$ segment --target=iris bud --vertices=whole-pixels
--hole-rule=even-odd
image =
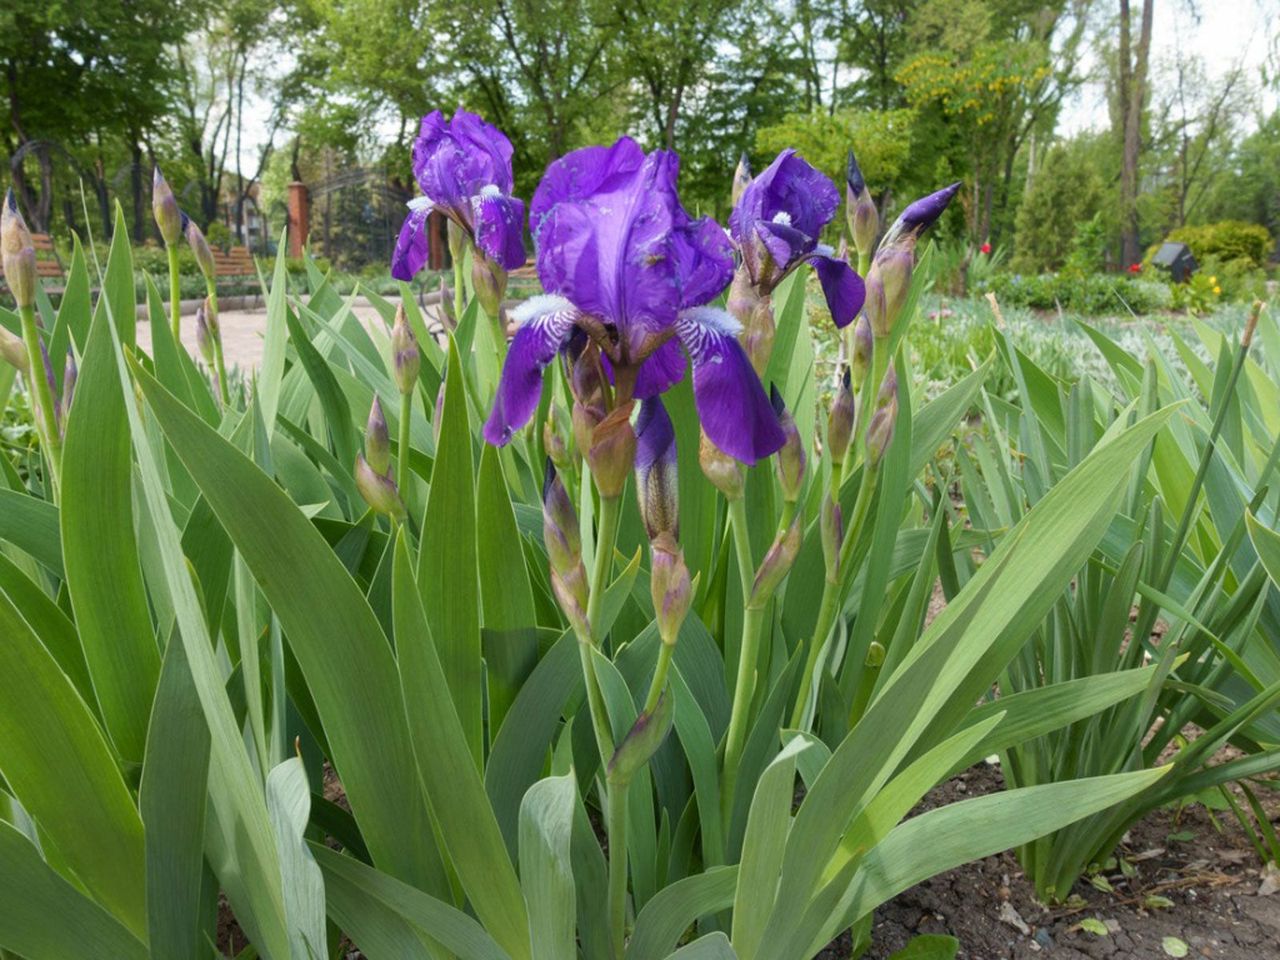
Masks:
[[[839,557],[844,537],[842,508],[829,491],[824,498],[821,508],[819,524],[827,579],[834,583],[838,582],[839,568]]]
[[[849,368],[845,367],[840,384],[830,410],[827,428],[827,443],[832,463],[838,466],[843,463],[852,437],[856,415],[856,398],[853,392]]]
[[[438,389],[437,395],[433,409],[432,427],[434,441],[438,446],[442,421],[444,405],[446,384],[443,379]]]
[[[578,518],[567,492],[550,459],[545,464],[543,491],[543,521],[544,543],[547,550],[551,569],[565,573],[581,561],[581,544]]]
[[[852,387],[853,391],[860,391],[871,364],[874,342],[871,322],[864,312],[859,318],[853,332],[851,366]]]
[[[877,398],[876,409],[871,418],[867,434],[867,462],[870,467],[877,466],[893,439],[898,411],[897,378],[891,363]]]
[[[201,303],[197,308],[195,317],[197,344],[200,353],[206,364],[213,365],[215,358],[215,353],[212,333],[207,322],[207,314],[205,304]]]
[[[407,514],[395,483],[385,472],[376,471],[363,454],[358,454],[355,469],[355,483],[362,497],[373,511],[403,520]]]
[[[159,231],[166,246],[172,246],[178,242],[182,229],[182,216],[176,200],[158,165],[154,170],[153,183],[153,213]]]
[[[876,262],[873,263],[865,280],[865,298],[862,317],[866,319],[873,335],[887,338],[892,329],[892,321],[887,317],[884,283]]]
[[[758,568],[747,607],[758,609],[768,601],[789,571],[799,551],[802,540],[802,512],[798,511],[787,529],[779,532]]]
[[[452,264],[462,264],[469,241],[466,231],[461,227],[451,217],[447,219],[447,240]]]
[[[588,461],[598,490],[602,498],[610,499],[621,495],[635,462],[636,446],[636,436],[629,419],[635,401],[629,401],[617,407],[595,426],[592,431],[588,453]]]
[[[31,235],[19,210],[14,192],[11,187],[7,193],[3,210],[0,214],[0,249],[5,280],[14,296],[17,307],[24,308],[34,304],[35,291],[38,283],[35,252]]]
[[[0,327],[0,358],[18,370],[25,372],[28,366],[28,357],[25,346],[21,338],[13,334],[4,327]]]
[[[757,375],[762,376],[771,356],[776,330],[773,307],[770,295],[761,291],[768,289],[764,281],[753,282],[745,262],[736,271],[726,301],[727,308],[742,325],[743,330],[739,338],[752,363]]]
[[[668,690],[664,690],[651,712],[642,712],[616,749],[608,764],[607,775],[609,783],[621,785],[629,784],[633,775],[646,765],[662,744],[672,728],[674,716],[674,701]]]
[[[736,207],[743,191],[752,179],[752,173],[748,156],[745,151],[741,154],[734,174],[731,191],[731,206]]]
[[[393,374],[401,395],[407,395],[412,393],[420,372],[420,353],[418,343],[408,322],[403,302],[397,308],[395,319],[391,334],[391,347],[393,355]]]
[[[793,503],[799,498],[806,468],[806,458],[802,440],[797,429],[794,419],[787,409],[783,399],[775,384],[771,386],[771,401],[786,440],[782,448],[778,450],[775,471],[785,501]]]
[[[473,255],[472,274],[472,282],[476,297],[485,313],[491,317],[498,317],[507,286],[507,273],[498,262],[489,259],[477,250]]]
[[[543,425],[543,444],[546,455],[559,470],[566,470],[574,466],[563,421],[565,416],[561,407],[553,401]]]
[[[68,347],[62,385],[62,393],[59,406],[59,415],[64,426],[72,404],[78,374],[78,370],[73,351]]]
[[[581,557],[580,531],[577,516],[563,484],[549,459],[544,474],[543,495],[543,525],[544,541],[548,554],[552,586],[559,604],[576,631],[584,637],[589,630],[586,612],[589,596],[587,576]]]
[[[207,282],[214,282],[216,278],[216,267],[211,249],[201,229],[195,221],[189,217],[184,216],[186,238],[201,272]]]
[[[640,512],[650,540],[655,540],[663,534],[678,537],[679,508],[678,504],[677,453],[673,426],[660,400],[655,397],[642,402],[635,429],[637,442],[635,462],[636,484]]]
[[[371,468],[378,473],[385,474],[389,472],[391,463],[388,428],[379,399],[375,394],[366,426],[364,455]]]
[[[849,231],[855,248],[861,257],[869,257],[872,252],[879,227],[879,216],[856,159],[854,152],[849,150],[846,177],[846,214]]]
[[[699,464],[706,478],[730,501],[742,498],[745,480],[743,470],[738,461],[721,451],[703,432],[700,437],[699,454]]]
[[[679,631],[687,615],[692,600],[692,588],[689,574],[681,549],[671,534],[663,533],[651,543],[651,590],[659,636],[664,644],[673,645],[677,642]]]

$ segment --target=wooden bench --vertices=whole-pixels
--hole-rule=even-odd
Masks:
[[[43,279],[47,278],[64,279],[64,271],[57,254],[56,249],[50,236],[45,234],[32,234],[33,246],[36,252],[37,276]]]
[[[253,258],[245,246],[235,246],[224,252],[214,247],[213,254],[216,277],[251,277],[256,279],[257,272]]]

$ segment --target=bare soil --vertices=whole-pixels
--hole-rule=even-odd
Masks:
[[[1189,947],[1187,956],[1239,960],[1280,959],[1280,892],[1260,897],[1261,863],[1230,811],[1211,814],[1195,804],[1180,811],[1165,809],[1152,813],[1129,832],[1121,852],[1138,871],[1129,879],[1118,871],[1104,875],[1115,891],[1108,893],[1083,880],[1073,892],[1083,898],[1084,906],[1047,908],[1038,902],[1013,853],[1004,853],[955,869],[911,888],[877,911],[868,960],[885,960],[917,934],[949,934],[960,940],[959,960],[1025,960],[1047,956],[1059,960],[1166,960],[1163,938],[1176,937]],[[982,763],[930,792],[917,812],[1003,788],[999,769]],[[1110,931],[1105,937],[1080,929],[1080,922],[1089,917],[1102,921]],[[1168,898],[1174,906],[1155,910],[1143,907],[1151,893]],[[841,960],[848,955],[847,943],[828,950],[823,960]],[[1029,929],[1026,934],[1015,927],[1014,915]],[[1273,803],[1272,820],[1280,818]]]

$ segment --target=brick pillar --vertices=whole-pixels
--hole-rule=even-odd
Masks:
[[[446,268],[447,240],[447,223],[444,215],[434,210],[428,217],[429,259],[428,267],[433,270],[442,270]]]
[[[303,246],[309,234],[309,203],[307,186],[303,183],[294,181],[288,185],[288,248],[287,255],[292,258],[302,257]]]

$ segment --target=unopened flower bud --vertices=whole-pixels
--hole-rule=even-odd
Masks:
[[[865,298],[861,320],[865,318],[873,335],[888,337],[893,325],[886,314],[886,300],[883,279],[874,261],[865,280]]]
[[[742,466],[737,460],[721,451],[703,432],[700,437],[699,454],[699,464],[706,478],[730,501],[742,498],[745,480]]]
[[[860,256],[867,257],[871,256],[879,226],[879,218],[877,209],[871,197],[853,150],[849,150],[846,177],[846,215],[850,234],[855,248]]]
[[[4,276],[19,308],[33,306],[38,283],[35,251],[31,235],[19,210],[14,192],[11,187],[7,193],[3,209],[0,213],[0,246]]]
[[[502,302],[505,295],[507,280],[506,272],[498,262],[489,259],[477,250],[473,256],[472,275],[472,282],[476,297],[485,313],[491,317],[499,317]]]
[[[797,511],[790,525],[784,530],[779,532],[758,568],[748,602],[748,608],[758,609],[768,602],[791,568],[800,549],[803,529],[802,512]]]
[[[738,337],[758,376],[762,376],[768,365],[776,335],[776,326],[768,282],[758,277],[753,281],[745,263],[736,270],[726,301],[727,308],[742,325],[743,329]]]
[[[38,334],[40,350],[45,377],[50,397],[55,398],[59,395],[54,376],[54,370],[45,340]],[[34,410],[37,425],[51,435],[60,435],[60,427],[59,423],[60,409],[56,401],[51,411],[54,420],[52,424],[46,425],[43,416],[42,405],[37,403]]]
[[[389,473],[391,463],[389,432],[379,397],[375,394],[366,426],[364,450],[365,459],[375,472],[382,474]]]
[[[182,232],[182,216],[176,200],[158,165],[154,170],[153,183],[153,212],[156,223],[165,245],[169,247],[177,243]]]
[[[621,495],[628,476],[634,467],[636,452],[636,436],[629,419],[635,402],[628,401],[616,408],[595,426],[592,432],[588,452],[588,460],[595,483],[602,498],[610,499]]]
[[[545,466],[542,494],[544,543],[548,554],[551,569],[565,574],[581,561],[581,544],[578,518],[567,492],[550,459],[547,459]]]
[[[401,395],[412,394],[420,372],[420,352],[416,338],[408,322],[403,302],[398,305],[390,340],[393,357],[393,374]]]
[[[183,213],[182,218],[185,224],[185,236],[201,272],[207,282],[211,283],[216,281],[216,266],[211,249],[203,232],[195,220]]]
[[[636,485],[640,512],[650,540],[654,540],[664,533],[678,537],[678,491],[677,456],[674,428],[661,400],[655,397],[642,401],[635,428],[637,445],[635,459]]]
[[[898,319],[910,288],[914,257],[913,250],[901,245],[889,247],[882,245],[876,255],[867,280],[867,297],[864,308],[876,337],[884,338],[890,335]]]
[[[856,398],[853,392],[849,368],[846,366],[840,379],[840,385],[833,400],[829,413],[827,429],[827,445],[832,463],[836,465],[842,464],[846,455],[853,432],[856,416]]]
[[[671,534],[663,533],[651,543],[651,590],[659,636],[664,644],[672,645],[676,643],[680,629],[687,615],[692,599],[692,588],[689,573],[680,547]]]
[[[844,536],[842,507],[829,491],[822,501],[819,523],[827,579],[834,583],[838,582],[839,568],[839,558]]]
[[[0,358],[21,372],[26,372],[28,365],[28,356],[23,340],[4,327],[0,327]]]
[[[376,471],[363,454],[358,454],[355,467],[355,483],[363,499],[376,512],[403,520],[407,514],[395,483],[387,473]]]
[[[59,407],[59,415],[64,426],[72,404],[78,373],[78,369],[73,351],[68,347],[62,384],[62,392]]]
[[[872,415],[868,429],[866,442],[868,466],[873,467],[878,465],[893,439],[898,411],[897,380],[892,363],[888,369],[877,398],[875,411]]]
[[[215,353],[213,337],[207,321],[207,314],[205,305],[201,303],[197,308],[195,317],[197,345],[201,356],[206,364],[213,365],[215,358]]]
[[[466,232],[453,218],[446,219],[447,239],[451,260],[454,264],[462,264],[469,243],[469,239]]]
[[[673,726],[674,714],[674,699],[668,690],[664,690],[651,712],[642,712],[616,749],[608,764],[607,775],[610,784],[628,785],[635,773],[645,766],[661,746]]]
[[[741,155],[734,173],[731,191],[731,206],[736,206],[743,192],[752,179],[752,173],[749,159],[745,150]]]
[[[860,391],[871,364],[874,345],[874,338],[871,322],[865,311],[859,318],[853,332],[850,365],[853,392]]]
[[[922,233],[939,219],[961,186],[961,182],[956,182],[908,205],[886,233],[880,246],[885,247],[907,244],[913,251],[916,242]]]
[[[872,640],[869,646],[864,662],[866,666],[873,669],[877,669],[884,665],[886,651],[884,646],[878,641]]]
[[[782,448],[778,449],[775,472],[785,501],[793,503],[799,498],[806,468],[806,458],[803,443],[793,417],[788,410],[780,392],[775,385],[771,385],[771,401],[786,440]]]
[[[558,604],[580,639],[590,635],[590,627],[587,615],[589,593],[585,566],[579,561],[576,566],[564,573],[552,569],[550,576],[551,584]]]
[[[547,417],[543,424],[543,444],[546,455],[559,470],[569,470],[573,465],[573,458],[570,451],[567,433],[564,422],[565,414],[559,404],[553,401],[548,411]]]
[[[440,434],[444,407],[446,383],[442,378],[433,409],[432,427],[434,440],[437,446],[439,445]]]

